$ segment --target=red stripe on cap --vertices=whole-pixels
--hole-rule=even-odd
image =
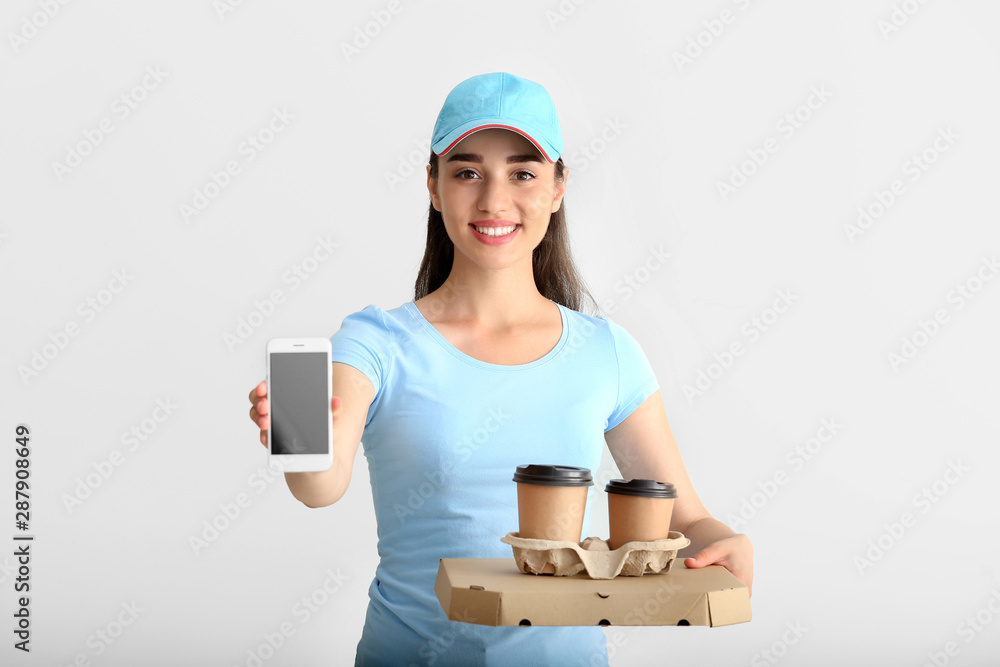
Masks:
[[[556,162],[551,159],[545,150],[529,135],[515,127],[498,124],[486,124],[470,129],[457,138],[438,155],[445,155],[458,143],[464,138],[470,134],[483,129],[494,128],[506,129],[515,132],[528,139],[542,154],[548,162],[552,163]]]

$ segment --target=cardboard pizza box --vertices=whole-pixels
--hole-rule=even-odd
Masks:
[[[676,559],[668,572],[648,573],[641,576],[619,576],[612,579],[592,579],[583,573],[570,576],[537,575],[520,572],[514,558],[442,558],[440,562],[434,591],[449,619],[491,626],[528,625],[557,626],[582,625],[680,625],[722,626],[751,621],[748,587],[721,565],[688,570],[681,559]]]

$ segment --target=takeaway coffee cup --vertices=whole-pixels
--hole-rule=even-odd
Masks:
[[[518,466],[513,478],[517,485],[519,528],[519,536],[523,538],[580,542],[589,486],[594,486],[590,469],[571,466],[532,464]]]
[[[646,479],[611,479],[605,487],[608,497],[610,534],[609,546],[613,551],[629,541],[652,541],[669,538],[671,516],[677,494],[673,484]]]

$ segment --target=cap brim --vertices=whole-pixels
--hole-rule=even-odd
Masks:
[[[539,151],[547,162],[554,163],[558,160],[560,153],[554,147],[536,139],[540,134],[532,128],[523,125],[516,127],[512,125],[484,122],[480,119],[463,124],[454,129],[432,145],[432,150],[438,155],[445,155],[450,151],[464,138],[480,130],[496,128],[512,131],[528,139]]]

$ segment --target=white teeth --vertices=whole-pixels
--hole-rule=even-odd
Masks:
[[[476,230],[482,234],[493,236],[502,236],[513,232],[516,228],[516,226],[510,226],[508,227],[475,227]]]

